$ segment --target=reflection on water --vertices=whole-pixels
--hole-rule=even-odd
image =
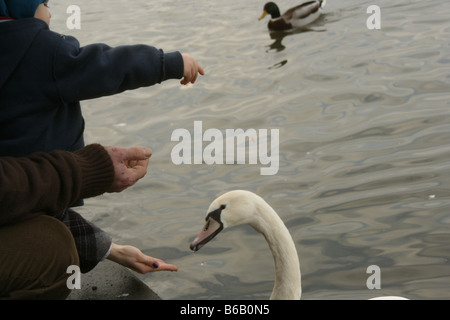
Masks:
[[[65,29],[65,4],[57,1],[52,7],[52,27],[60,32],[74,34],[82,43],[105,42],[112,45],[142,43],[151,44],[169,51],[178,49],[192,54],[208,73],[193,86],[182,87],[175,81],[114,96],[83,102],[87,141],[113,145],[149,145],[153,150],[149,174],[139,184],[121,194],[108,194],[88,201],[83,209],[86,215],[111,234],[117,243],[138,245],[144,252],[180,266],[179,272],[150,274],[140,277],[165,299],[266,299],[270,295],[274,277],[272,257],[263,238],[247,226],[225,231],[196,254],[189,251],[189,244],[202,226],[207,208],[215,196],[232,189],[248,189],[261,195],[276,209],[292,233],[300,257],[304,299],[362,299],[385,294],[427,299],[449,298],[450,195],[450,95],[449,2],[445,0],[429,2],[404,0],[399,2],[377,1],[382,11],[382,30],[368,30],[366,8],[372,3],[357,1],[328,1],[324,16],[313,26],[290,33],[270,33],[257,19],[264,2],[198,0],[184,3],[181,11],[179,1],[134,1],[130,7],[119,1],[80,1],[82,12],[82,29],[70,31]],[[176,128],[193,128],[194,121],[203,121],[203,129],[280,129],[280,171],[274,176],[260,176],[260,165],[173,165],[170,155],[175,143],[169,139]],[[381,268],[382,290],[368,290],[366,268],[373,263]]]
[[[282,43],[284,38],[288,36],[301,36],[302,33],[311,32],[326,32],[326,29],[322,27],[324,27],[326,14],[322,14],[316,21],[309,26],[304,27],[291,30],[283,31],[268,31],[270,37],[273,41],[271,44],[266,46],[267,47],[266,52],[269,53],[273,52],[277,53],[284,50],[286,47]],[[275,69],[280,68],[287,64],[289,60],[285,59],[269,67],[268,69]]]

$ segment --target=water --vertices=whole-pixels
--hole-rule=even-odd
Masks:
[[[82,103],[86,122],[86,141],[109,145],[146,145],[154,149],[148,175],[134,187],[120,194],[108,194],[88,201],[82,212],[111,234],[117,243],[135,245],[148,254],[179,266],[178,273],[154,273],[139,276],[164,299],[266,299],[271,294],[274,276],[272,258],[263,237],[246,226],[223,231],[215,240],[194,254],[189,249],[189,244],[200,230],[209,204],[219,194],[232,189],[248,189],[264,197],[282,217],[294,238],[301,262],[303,299],[362,299],[382,295],[400,295],[415,299],[449,299],[450,275],[450,194],[450,80],[449,21],[450,5],[449,1],[376,1],[381,10],[381,30],[368,30],[366,8],[374,1],[328,1],[323,18],[307,29],[291,33],[270,35],[266,28],[267,20],[257,21],[265,1],[142,1],[79,1],[82,21],[80,30],[68,30],[66,25],[68,1],[51,2],[52,27],[55,31],[76,36],[83,45],[100,41],[111,45],[147,43],[168,51],[175,50],[191,53],[208,73],[193,86],[183,87],[175,81]],[[277,175],[260,176],[261,164],[225,165],[173,165],[171,133],[179,127],[192,131],[195,120],[202,121],[204,129],[279,129],[280,166]],[[368,265],[378,265],[381,270],[381,290],[369,290],[366,285]],[[282,10],[294,5],[296,1],[278,1]]]

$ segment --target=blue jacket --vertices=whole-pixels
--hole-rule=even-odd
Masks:
[[[153,85],[168,79],[182,79],[184,67],[182,57],[179,52],[166,53],[154,47],[145,45],[123,46],[112,48],[104,44],[93,44],[82,47],[74,37],[66,36],[50,31],[46,23],[36,18],[28,18],[0,23],[0,156],[23,156],[36,151],[51,151],[57,149],[72,151],[79,149],[84,146],[83,134],[84,124],[79,101],[115,94],[128,90]]]

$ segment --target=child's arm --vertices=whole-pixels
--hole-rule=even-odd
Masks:
[[[77,40],[69,35],[62,39],[54,61],[54,76],[61,99],[67,103],[88,99],[97,98],[122,92],[128,90],[149,86],[171,79],[181,79],[182,84],[192,83],[196,80],[198,73],[203,74],[203,70],[193,58],[186,54],[182,55],[179,51],[166,53],[152,46],[141,45],[110,47],[104,44],[93,44],[80,48]]]

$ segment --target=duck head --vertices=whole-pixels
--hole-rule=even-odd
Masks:
[[[267,3],[266,3],[263,9],[263,12],[260,17],[259,20],[263,19],[267,14],[270,14],[273,20],[279,17],[280,17],[280,12],[278,6],[273,2],[269,2]]]

